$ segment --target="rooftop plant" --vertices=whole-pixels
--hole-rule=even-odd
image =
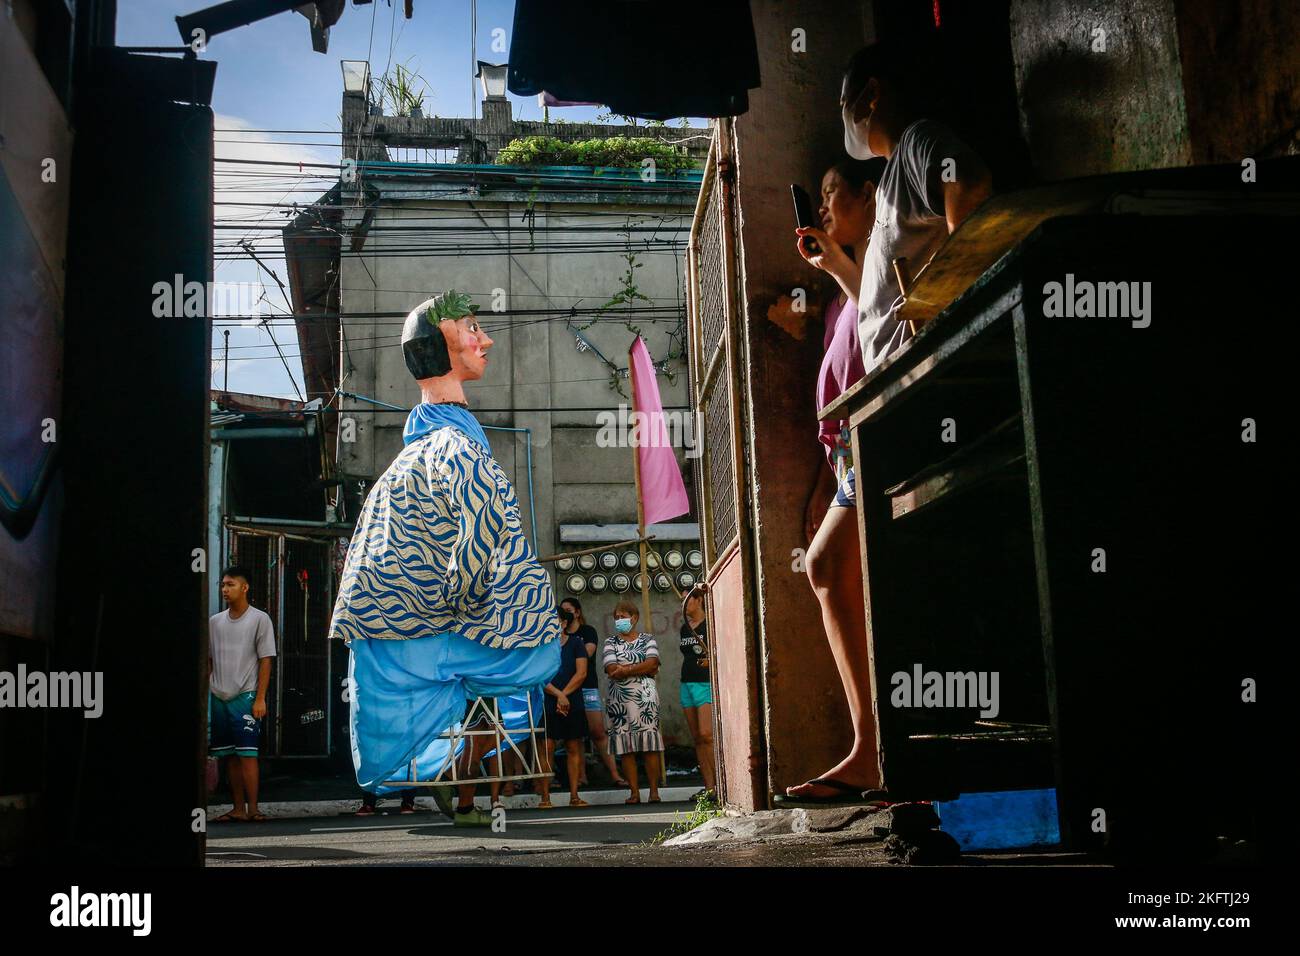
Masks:
[[[540,165],[639,168],[644,159],[652,158],[659,173],[671,174],[684,169],[695,168],[698,164],[679,146],[648,137],[623,137],[599,138],[577,141],[564,141],[554,137],[530,136],[513,140],[499,151],[495,160],[497,164],[520,166]]]

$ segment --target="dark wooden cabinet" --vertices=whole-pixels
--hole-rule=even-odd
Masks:
[[[1056,787],[1065,846],[1194,855],[1209,851],[1217,834],[1253,835],[1266,756],[1256,704],[1243,701],[1243,681],[1263,679],[1272,634],[1267,608],[1279,606],[1262,561],[1278,520],[1262,449],[1284,440],[1275,391],[1285,350],[1278,335],[1293,320],[1278,308],[1297,222],[1294,216],[1211,214],[1173,204],[1166,215],[1081,214],[1047,218],[822,417],[850,417],[882,766],[889,790],[919,799],[950,799],[963,792]],[[972,708],[896,706],[900,677],[928,671],[998,675],[996,716]],[[1045,316],[1045,288],[1070,283],[1143,283],[1135,291],[1149,295],[1149,319],[1126,317]]]

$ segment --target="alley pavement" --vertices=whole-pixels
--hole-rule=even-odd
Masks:
[[[654,837],[688,816],[693,804],[684,801],[628,806],[622,804],[545,810],[518,808],[506,811],[504,833],[485,828],[458,828],[435,810],[400,816],[394,806],[375,817],[334,816],[284,817],[257,824],[229,823],[209,826],[206,863],[209,867],[358,865],[537,866],[894,866],[882,840],[857,811],[815,811],[812,816],[808,833],[771,834],[757,833],[733,841],[671,846],[653,844]],[[962,855],[959,866],[1075,866],[1096,864],[1079,854],[1039,852]],[[760,816],[782,816],[771,811]]]
[[[511,863],[572,865],[583,863],[589,851],[612,848],[633,849],[648,842],[691,809],[691,803],[589,806],[585,808],[506,809],[503,833],[484,827],[458,828],[441,814],[425,810],[412,815],[398,815],[395,807],[376,817],[338,816],[271,819],[265,822],[212,824],[208,829],[207,866],[348,865],[466,865]]]

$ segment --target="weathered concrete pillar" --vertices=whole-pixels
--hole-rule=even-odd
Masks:
[[[1038,176],[1050,180],[1111,172],[1241,160],[1282,154],[1295,145],[1295,118],[1300,109],[1300,11],[1288,0],[1255,0],[1227,5],[1206,0],[1136,0],[1122,4],[1109,0],[1012,0],[1011,35],[1022,126]]]
[[[742,337],[748,352],[748,422],[752,455],[755,588],[769,787],[777,792],[825,771],[847,754],[852,738],[847,705],[822,625],[820,610],[803,567],[805,510],[819,470],[828,467],[817,438],[815,379],[824,348],[820,306],[799,314],[781,303],[801,287],[813,298],[829,299],[831,281],[803,261],[796,251],[790,183],[800,183],[816,196],[825,169],[845,156],[838,100],[843,68],[850,56],[870,39],[870,4],[806,0],[793,3],[757,2],[752,6],[763,84],[750,94],[750,111],[736,118],[737,188],[740,210],[740,267],[743,309]]]

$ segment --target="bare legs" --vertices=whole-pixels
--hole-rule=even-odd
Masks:
[[[570,788],[570,805],[586,805],[578,795],[579,780],[584,760],[583,741],[579,739],[565,740],[567,769]]]
[[[651,802],[658,802],[660,798],[658,788],[661,775],[662,751],[645,751],[644,756],[647,776],[649,780],[650,793],[649,798]],[[632,794],[625,802],[631,804],[640,803],[639,781],[635,752],[621,755],[621,764],[623,773],[629,784]]]
[[[831,507],[812,542],[806,557],[808,577],[822,609],[823,623],[850,710],[854,735],[852,750],[844,759],[821,775],[864,789],[877,788],[880,783],[879,762],[876,747],[876,729],[870,694],[870,671],[855,508]],[[809,783],[787,788],[790,796],[830,796],[838,794],[831,788]]]
[[[540,788],[540,808],[551,808],[550,798],[554,761],[555,741],[548,737],[545,742],[545,753],[544,764],[541,769],[545,775],[536,781]]]
[[[662,757],[662,751],[646,751],[644,756],[650,792],[649,796],[650,802],[658,802],[660,798],[658,788],[662,773],[661,763]]]
[[[714,767],[713,728],[713,704],[704,704],[697,707],[683,708],[694,744],[701,774],[706,790],[715,791]]]
[[[236,819],[245,820],[251,819],[258,814],[258,797],[259,781],[258,758],[235,755],[226,758],[226,769],[234,806],[232,814]]]
[[[468,736],[469,743],[462,751],[463,766],[459,770],[466,777],[471,776],[473,768],[477,768],[484,754],[495,745],[490,735],[473,734]],[[477,784],[469,783],[458,786],[458,809],[472,807]]]
[[[603,711],[586,711],[589,730],[595,751],[604,764],[614,783],[618,786],[627,786],[628,782],[620,773],[613,757],[609,751],[608,735],[605,724],[605,716]]]

